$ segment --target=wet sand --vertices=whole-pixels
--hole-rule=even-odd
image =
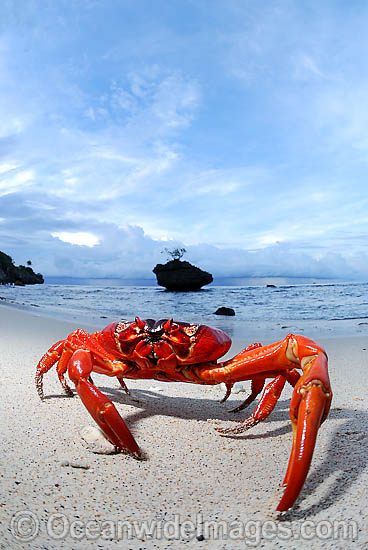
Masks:
[[[318,339],[328,352],[334,397],[329,419],[321,426],[309,475],[294,508],[280,517],[274,511],[281,495],[281,486],[291,447],[291,427],[288,415],[291,388],[286,388],[270,417],[245,434],[223,438],[215,431],[215,427],[228,427],[248,417],[253,409],[231,414],[228,410],[244,400],[246,393],[233,394],[225,404],[218,403],[224,392],[220,387],[150,381],[127,381],[137,402],[120,390],[117,380],[94,374],[94,383],[112,400],[147,456],[147,460],[139,461],[123,454],[97,455],[85,448],[79,435],[81,428],[94,423],[78,397],[70,398],[63,395],[54,367],[44,378],[45,401],[41,402],[35,389],[34,378],[36,364],[45,351],[77,327],[92,331],[105,326],[105,322],[88,326],[75,322],[51,319],[0,303],[1,354],[0,359],[1,419],[0,548],[60,548],[147,549],[160,548],[237,549],[251,547],[282,548],[368,548],[367,463],[368,459],[367,404],[368,339],[365,335],[349,336],[333,335]],[[241,329],[233,338],[232,355],[250,342],[240,340]],[[264,328],[262,338],[264,344],[274,341],[275,334]],[[62,466],[67,463],[86,467]],[[243,385],[248,392],[249,382]]]

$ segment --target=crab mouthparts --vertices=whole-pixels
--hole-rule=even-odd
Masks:
[[[150,354],[154,360],[156,357],[154,344],[160,341],[165,330],[164,325],[167,319],[161,320],[156,322],[155,320],[151,319],[146,320],[145,330],[147,334],[146,342],[152,345],[152,350]]]
[[[165,330],[164,326],[167,321],[167,319],[161,319],[163,320],[156,321],[153,319],[148,319],[145,321],[145,325],[144,329],[150,336],[155,337],[160,336]]]

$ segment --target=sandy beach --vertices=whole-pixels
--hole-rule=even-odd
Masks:
[[[152,381],[127,381],[138,403],[124,393],[115,379],[94,375],[95,384],[112,400],[147,456],[147,460],[137,461],[123,454],[97,455],[85,448],[79,434],[84,426],[94,423],[78,397],[69,398],[63,395],[54,367],[44,378],[45,400],[40,402],[33,379],[38,360],[51,345],[77,328],[102,329],[107,323],[80,326],[80,323],[47,318],[0,303],[1,351],[0,361],[1,425],[0,548],[60,549],[100,548],[149,549],[160,548],[237,549],[249,547],[323,549],[368,548],[367,462],[368,458],[367,406],[368,338],[364,333],[346,336],[333,333],[318,339],[328,353],[334,398],[329,418],[321,427],[309,475],[295,507],[281,517],[274,512],[281,494],[280,489],[291,448],[291,426],[288,415],[291,388],[286,388],[271,416],[244,435],[223,438],[213,428],[228,427],[249,416],[253,409],[230,415],[229,409],[243,401],[246,393],[233,394],[227,403],[221,404],[222,388]],[[234,340],[231,356],[249,342],[240,339],[240,329]],[[263,334],[265,344],[273,341],[273,334]]]

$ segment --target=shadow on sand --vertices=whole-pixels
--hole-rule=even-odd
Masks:
[[[328,509],[355,483],[368,464],[368,433],[362,431],[362,424],[367,425],[368,415],[364,412],[346,408],[332,409],[328,418],[321,428],[329,427],[331,432],[331,438],[329,442],[325,457],[318,470],[314,470],[308,477],[302,490],[300,502],[304,501],[305,497],[314,493],[321,484],[330,478],[334,480],[325,491],[319,502],[307,508],[301,508],[298,501],[291,510],[281,515],[280,519],[288,521],[312,517],[324,509]],[[253,412],[252,405],[246,410],[239,414],[231,413],[227,407],[212,399],[199,399],[191,397],[172,397],[149,390],[135,389],[130,397],[121,390],[103,386],[98,386],[101,391],[112,401],[120,405],[132,405],[138,409],[126,416],[119,410],[129,427],[134,430],[134,424],[145,418],[157,415],[185,419],[230,421],[243,421]],[[243,440],[258,439],[267,439],[291,432],[291,426],[289,418],[289,400],[280,400],[272,413],[262,424],[269,424],[270,429],[260,434],[254,434],[250,431],[240,435],[225,435],[229,437]],[[286,422],[284,426],[273,429],[271,424],[276,421]],[[54,395],[45,396],[45,399],[57,398],[68,398],[66,395]],[[233,399],[231,406],[239,404]]]

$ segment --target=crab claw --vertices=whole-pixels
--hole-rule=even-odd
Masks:
[[[318,353],[317,355],[307,358],[308,363],[304,368],[304,374],[296,384],[290,406],[290,415],[293,431],[293,443],[289,463],[283,484],[285,490],[277,508],[280,512],[288,510],[293,505],[299,494],[307,476],[312,458],[319,427],[328,414],[332,398],[332,393],[329,386],[327,372],[327,356],[323,353]],[[322,374],[321,379],[310,377],[318,373]]]
[[[308,473],[312,458],[318,431],[325,408],[327,399],[324,391],[319,384],[310,384],[304,391],[299,407],[297,423],[295,429],[293,423],[293,444],[288,467],[283,484],[285,488],[284,493],[277,508],[278,511],[286,511],[293,505],[302,488]]]

